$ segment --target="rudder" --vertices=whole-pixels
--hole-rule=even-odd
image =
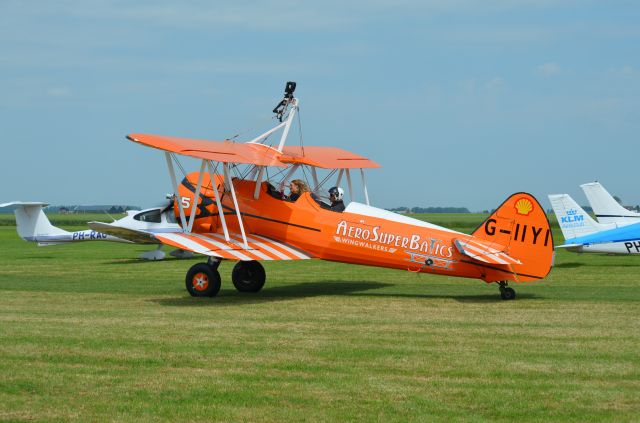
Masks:
[[[548,219],[544,210],[535,197],[527,193],[520,192],[512,195],[506,200],[474,231],[473,236],[496,245],[506,247],[503,251],[511,257],[518,260],[522,263],[509,265],[509,272],[496,270],[493,276],[488,274],[486,280],[491,281],[499,280],[530,281],[542,279],[549,273],[553,260],[553,239]]]

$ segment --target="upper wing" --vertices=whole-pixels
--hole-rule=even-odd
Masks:
[[[282,163],[300,164],[329,169],[373,168],[380,168],[379,164],[371,160],[357,154],[335,147],[313,146],[307,146],[303,147],[297,146],[291,146],[283,148],[283,154],[279,159]]]
[[[216,141],[202,140],[147,134],[131,134],[126,137],[132,141],[151,147],[192,157],[226,163],[238,163],[265,166],[285,167],[289,164],[301,164],[323,168],[336,169],[365,168],[375,168],[380,167],[377,163],[364,157],[339,148],[318,146],[294,147],[285,147],[282,152],[267,145],[256,143],[245,143],[230,141]]]
[[[247,235],[249,249],[245,248],[241,236],[237,234],[230,234],[231,242],[227,242],[222,234],[216,233],[172,233],[168,234],[154,234],[155,238],[164,244],[170,245],[177,248],[209,256],[218,257],[226,259],[247,261],[254,260],[301,260],[314,258],[308,254],[288,244],[255,234]]]
[[[495,248],[493,248],[499,244],[484,242],[480,240],[471,238],[472,239],[455,239],[454,243],[459,252],[473,259],[487,263],[494,264],[510,265],[511,264],[522,264],[520,260],[512,257],[500,250]],[[502,250],[506,249],[502,246]]]
[[[212,141],[146,134],[131,134],[126,137],[132,141],[155,148],[188,156],[225,163],[234,163],[253,164],[263,166],[269,166],[286,167],[286,165],[280,162],[278,158],[282,153],[268,146],[252,143],[239,143],[231,141]]]

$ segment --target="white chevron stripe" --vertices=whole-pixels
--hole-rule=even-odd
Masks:
[[[275,259],[265,254],[258,249],[253,249],[249,252],[259,257],[260,259],[265,260],[273,260]],[[212,233],[208,233],[207,236],[215,237],[224,240],[224,236],[222,234]],[[231,239],[232,238],[237,241],[242,241],[241,235],[235,234],[229,234]],[[247,240],[250,244],[254,244],[259,247],[258,243],[252,242],[250,240],[247,236]]]
[[[309,259],[311,258],[307,255],[302,253],[290,247],[283,243],[278,242],[264,237],[259,235],[251,234],[253,235],[250,236],[255,237],[274,244],[281,248],[285,249],[287,251],[293,255],[301,259]]]
[[[488,257],[494,261],[499,264],[508,264],[508,262],[496,256],[497,255],[488,254],[487,251],[481,249],[469,244],[466,244],[465,247],[468,253],[474,252],[476,253],[473,257],[486,262],[492,262],[486,259]]]
[[[520,260],[514,258],[503,252],[474,240],[456,240],[456,244],[462,248],[464,253],[485,262],[490,262],[474,255],[471,251],[479,252],[479,254],[492,260],[499,264],[523,264]]]
[[[251,237],[251,242],[258,246],[260,248],[272,254],[282,260],[291,260],[291,257],[288,256],[283,253],[274,249],[268,245],[257,241],[252,238]],[[248,241],[250,240],[249,236],[248,238],[247,237]]]
[[[193,241],[179,233],[168,233],[162,235],[156,236],[160,239],[165,238],[182,246],[186,250],[195,252],[199,254],[221,257],[220,255],[201,245]]]
[[[217,247],[224,252],[224,253],[243,261],[250,261],[253,259],[248,256],[237,250],[229,249],[228,246],[211,238],[195,233],[191,233],[190,236],[197,237],[195,238],[201,239],[206,242],[208,242]]]

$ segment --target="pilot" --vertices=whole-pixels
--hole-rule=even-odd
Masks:
[[[288,201],[295,201],[305,192],[310,192],[308,185],[303,181],[299,179],[296,179],[291,181],[289,188],[290,188],[290,194],[288,197]]]
[[[344,191],[341,187],[333,187],[329,189],[329,198],[331,202],[330,210],[338,212],[341,212],[345,210],[345,206],[343,201]]]

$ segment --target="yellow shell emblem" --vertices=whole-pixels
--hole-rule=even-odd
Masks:
[[[516,211],[518,214],[527,216],[530,214],[533,209],[533,205],[531,201],[526,198],[522,198],[517,201],[515,205]]]

